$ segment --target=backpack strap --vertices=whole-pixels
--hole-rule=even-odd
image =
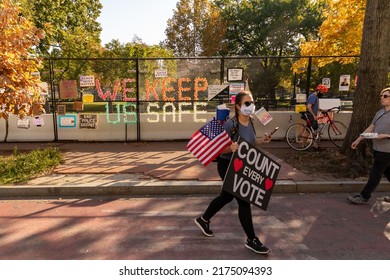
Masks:
[[[234,139],[238,140],[238,137],[235,137],[237,135],[238,136],[239,124],[238,120],[236,116],[234,116],[231,118],[233,122],[233,125],[231,138],[234,142]],[[252,128],[256,136],[256,131],[254,125],[254,120],[252,116],[249,117]]]
[[[236,134],[238,134],[239,124],[238,125],[238,120],[236,116],[234,116],[231,118],[233,122],[233,126],[232,130],[231,139],[233,140]]]
[[[256,137],[256,130],[255,129],[253,116],[250,116],[249,118],[252,125],[253,130]]]

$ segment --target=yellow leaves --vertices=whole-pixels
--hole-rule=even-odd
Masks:
[[[302,56],[332,56],[355,55],[359,55],[363,28],[366,0],[345,0],[341,1],[337,0],[327,0],[327,6],[325,7],[323,12],[325,19],[320,28],[319,31],[320,40],[314,41],[302,42],[300,46]],[[339,59],[331,58],[320,58],[322,59],[317,59],[315,64],[320,67],[337,60],[345,64],[355,60],[352,58],[343,58]],[[294,65],[294,69],[299,69],[298,65],[302,65],[303,62],[299,61]]]
[[[17,114],[19,117],[32,114],[30,109],[32,100],[28,95],[27,88],[35,88],[39,81],[30,75],[30,72],[39,70],[39,61],[35,59],[28,59],[32,49],[46,33],[39,30],[28,20],[20,16],[21,7],[9,0],[0,1],[0,88],[4,89],[4,92],[0,93],[0,113],[0,117],[6,118],[10,114]]]

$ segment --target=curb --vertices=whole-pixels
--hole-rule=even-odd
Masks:
[[[110,184],[94,185],[71,184],[67,185],[22,185],[0,186],[0,198],[28,198],[69,197],[113,196],[126,196],[157,195],[201,195],[218,194],[221,189],[221,181],[163,181],[151,181],[124,183],[123,182]],[[351,193],[360,191],[365,186],[365,181],[304,181],[280,180],[275,183],[274,193],[327,193],[338,192]],[[390,192],[390,183],[383,180],[376,190],[376,192]]]

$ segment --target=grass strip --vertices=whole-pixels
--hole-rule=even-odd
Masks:
[[[49,148],[35,150],[25,153],[20,152],[17,147],[15,147],[11,156],[0,157],[0,184],[11,184],[24,183],[31,179],[38,177],[41,175],[50,173],[55,167],[62,163],[62,155],[58,148],[51,147]]]

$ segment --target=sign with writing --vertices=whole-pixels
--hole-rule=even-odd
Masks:
[[[230,94],[239,94],[237,93],[241,92],[245,90],[245,84],[243,83],[231,83],[229,86],[229,90]]]
[[[349,91],[350,87],[350,75],[342,75],[340,76],[339,91]]]
[[[96,129],[97,127],[97,115],[91,114],[81,114],[79,115],[80,119],[79,126],[80,129],[84,128],[89,129]]]
[[[35,117],[33,120],[33,125],[37,127],[40,127],[44,125],[44,119],[41,117]]]
[[[155,72],[155,78],[164,78],[168,76],[168,70],[166,69],[156,69]]]
[[[59,116],[58,119],[59,127],[66,128],[72,128],[76,127],[76,116],[70,115],[66,115],[64,116]]]
[[[77,98],[77,81],[75,80],[64,80],[60,81],[60,98],[63,99],[73,99]]]
[[[267,110],[263,107],[261,107],[257,112],[256,110],[255,114],[260,121],[263,125],[267,125],[273,119],[272,117]]]
[[[208,88],[208,99],[209,101],[214,100],[229,100],[229,86],[225,85],[209,85]]]
[[[228,68],[227,71],[227,80],[228,82],[239,81],[243,81],[243,68]]]
[[[95,85],[95,77],[93,76],[80,76],[80,87],[94,87]]]
[[[254,146],[240,139],[238,150],[233,155],[228,170],[224,179],[223,188],[226,191],[241,199],[250,203],[264,210],[267,209],[272,192],[274,186],[280,169],[280,165]]]
[[[18,119],[17,122],[17,127],[20,128],[28,129],[30,126],[30,121],[27,117],[26,119]]]

